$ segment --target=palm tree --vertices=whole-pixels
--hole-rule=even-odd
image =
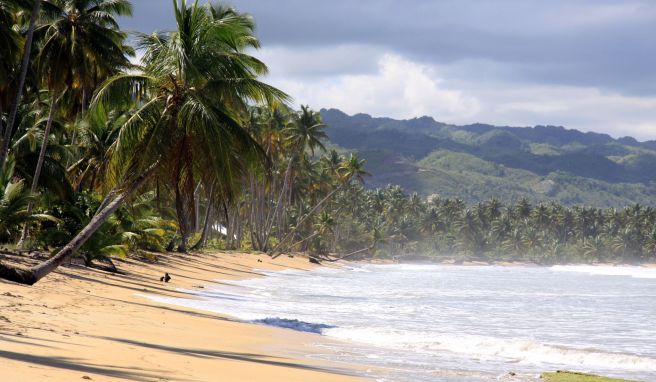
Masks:
[[[288,147],[289,155],[287,167],[285,171],[283,185],[279,195],[274,214],[278,219],[278,226],[279,233],[282,233],[283,220],[282,215],[286,205],[285,200],[291,201],[294,180],[293,165],[299,163],[303,156],[306,150],[310,150],[313,157],[317,148],[325,152],[325,147],[321,141],[328,137],[323,130],[327,127],[321,120],[321,115],[313,110],[308,106],[301,105],[301,112],[294,116],[293,122],[289,123],[283,131],[286,136],[285,141]]]
[[[298,114],[295,121],[287,127],[285,131],[287,135],[286,140],[291,147],[292,156],[298,157],[308,148],[313,156],[318,147],[325,152],[325,147],[322,142],[327,136],[324,130],[327,126],[322,122],[320,113],[313,111],[308,105],[301,105],[301,110]]]
[[[285,236],[281,240],[271,251],[271,253],[274,258],[279,255],[278,251],[288,244],[289,239],[295,234],[308,219],[312,216],[329,200],[338,192],[350,184],[353,179],[361,183],[364,183],[364,177],[369,175],[364,169],[364,165],[365,161],[358,158],[357,155],[352,153],[339,168],[338,172],[341,184],[316,204],[302,217],[298,221],[295,227]]]
[[[140,100],[138,108],[122,128],[110,150],[111,156],[110,170],[115,176],[111,179],[116,186],[107,196],[90,222],[65,246],[55,256],[43,263],[28,269],[10,267],[0,264],[0,277],[28,284],[35,283],[57,267],[74,253],[103,223],[117,209],[157,171],[174,187],[180,229],[185,239],[189,236],[194,207],[193,196],[197,173],[201,167],[213,179],[222,181],[222,189],[237,193],[236,179],[246,171],[248,162],[264,159],[262,150],[239,123],[238,115],[245,110],[249,101],[260,102],[287,101],[288,95],[256,79],[267,72],[266,64],[243,52],[249,48],[257,48],[259,44],[253,33],[253,25],[249,15],[240,14],[215,21],[207,7],[199,6],[197,2],[189,5],[183,0],[174,2],[177,30],[166,34],[140,37],[140,46],[145,49],[144,66],[140,73],[128,73],[115,76],[106,81],[91,104],[100,105],[104,103],[127,104],[136,99]]]
[[[230,194],[238,192],[238,182],[253,160],[261,161],[265,155],[260,147],[240,124],[239,115],[246,112],[248,101],[263,102],[287,101],[288,95],[258,80],[258,76],[266,74],[267,69],[264,63],[245,53],[246,49],[259,47],[259,42],[253,35],[253,24],[249,15],[228,12],[222,19],[216,19],[209,6],[201,8],[196,1],[190,6],[184,1],[174,1],[178,30],[165,34],[139,36],[139,47],[145,51],[143,60],[144,66],[140,73],[122,74],[107,81],[97,95],[96,102],[124,103],[145,96],[146,100],[126,123],[111,149],[114,171],[120,173],[126,166],[143,168],[160,159],[163,170],[159,175],[174,191],[176,208],[182,240],[178,249],[185,252],[188,237],[195,231],[195,190],[201,171],[224,183],[222,188]]]
[[[46,23],[38,28],[35,33],[42,42],[38,58],[39,69],[43,76],[43,80],[50,93],[50,108],[39,157],[32,181],[31,192],[37,191],[50,133],[57,106],[65,91],[74,93],[80,90],[84,93],[86,87],[97,83],[118,70],[129,66],[129,61],[126,55],[132,52],[125,50],[124,41],[128,35],[120,31],[115,17],[131,15],[132,8],[129,0],[52,0],[47,2],[43,12],[47,15]],[[28,234],[28,227],[26,224],[18,246],[23,244]],[[30,214],[33,207],[31,202],[28,208]]]

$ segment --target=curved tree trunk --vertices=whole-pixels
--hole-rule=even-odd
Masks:
[[[17,267],[10,267],[0,263],[0,278],[16,282],[23,284],[32,285],[53,271],[72,256],[102,225],[128,198],[142,186],[154,171],[159,164],[159,160],[146,170],[127,187],[122,191],[100,211],[96,213],[87,225],[67,244],[53,257],[35,266],[29,268]]]
[[[53,121],[57,105],[57,100],[53,95],[47,122],[41,147],[31,187],[31,194],[35,194],[37,190],[40,176],[42,169],[48,144],[49,136]],[[18,243],[18,247],[22,247],[28,235],[29,225],[27,222],[23,228],[22,234]],[[27,209],[27,214],[31,216],[34,205],[33,201],[30,201]]]
[[[41,5],[41,0],[33,0],[33,6],[26,38],[21,66],[21,70],[19,78],[17,93],[15,101],[9,117],[6,129],[4,133],[4,139],[0,148],[0,173],[4,170],[7,154],[8,152],[18,110],[21,102],[29,64],[33,42],[33,38],[36,22],[39,16]]]
[[[294,228],[273,248],[270,254],[274,259],[280,255],[280,251],[289,246],[285,243],[291,239],[307,220],[309,218],[322,207],[324,203],[334,196],[337,192],[344,188],[348,184],[348,180],[347,182],[343,183],[320,201],[304,216],[300,220]]]

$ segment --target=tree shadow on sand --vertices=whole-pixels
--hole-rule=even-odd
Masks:
[[[151,369],[129,368],[125,368],[109,365],[102,365],[86,363],[82,359],[65,357],[49,356],[41,356],[0,350],[0,358],[28,363],[33,365],[37,365],[80,372],[80,373],[95,374],[110,377],[120,378],[132,381],[148,381],[157,380],[161,375],[161,371]]]
[[[202,358],[213,358],[254,363],[265,365],[320,372],[340,375],[353,376],[357,376],[351,371],[346,369],[334,368],[326,368],[285,361],[277,360],[283,358],[270,356],[259,354],[233,352],[179,347],[175,347],[120,338],[106,337],[96,337],[98,338],[146,348],[166,351],[193,357]]]

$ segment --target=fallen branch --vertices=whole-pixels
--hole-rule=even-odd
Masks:
[[[318,258],[323,261],[333,262],[340,261],[358,254],[366,252],[372,250],[375,246],[372,246],[346,254],[340,257],[332,258],[325,257],[321,257],[313,256]]]

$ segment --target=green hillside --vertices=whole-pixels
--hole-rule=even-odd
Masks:
[[[461,198],[469,202],[477,202],[494,198],[511,203],[523,198],[534,202],[554,200],[567,205],[588,205],[598,207],[620,207],[633,204],[656,205],[656,141],[639,142],[629,137],[616,139],[604,134],[588,133],[551,126],[540,126],[523,128],[494,126],[479,124],[463,126],[448,125],[426,117],[409,120],[395,120],[388,118],[376,118],[363,114],[349,116],[338,110],[324,110],[322,114],[325,123],[329,125],[328,133],[332,143],[349,150],[357,150],[367,161],[367,170],[374,175],[367,180],[370,187],[382,187],[388,184],[399,184],[409,192],[417,192],[425,196],[436,194],[446,197]]]

